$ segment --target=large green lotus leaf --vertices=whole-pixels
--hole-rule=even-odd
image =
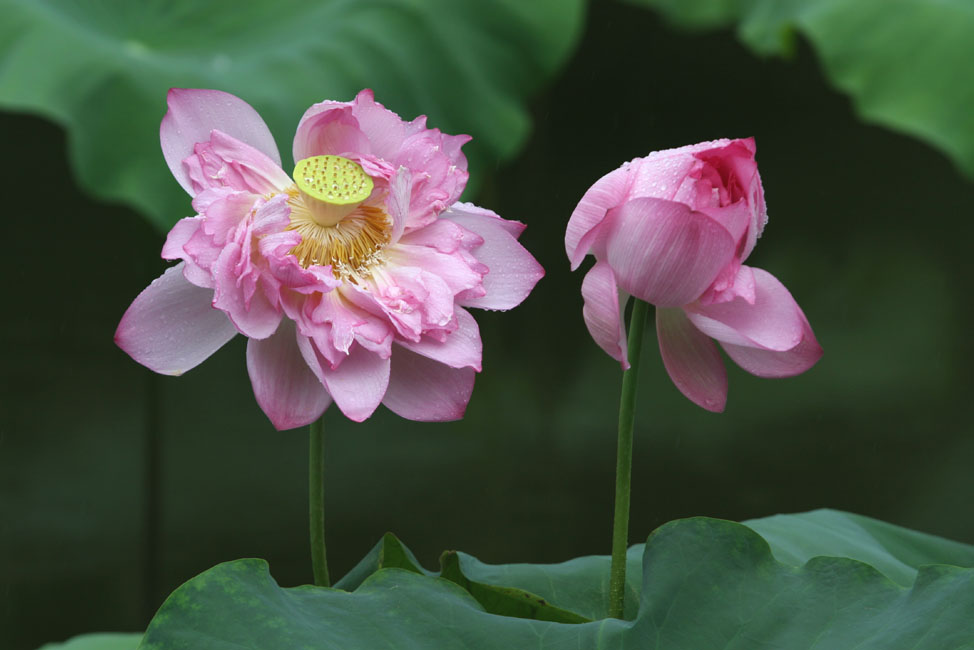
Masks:
[[[829,509],[822,509],[803,513],[774,516],[742,522],[767,540],[775,559],[798,568],[817,555],[849,558],[868,564],[902,586],[912,586],[921,565],[942,564],[968,568],[974,567],[974,547],[863,516]],[[572,612],[589,619],[606,618],[608,611],[609,556],[587,556],[555,564],[518,564],[490,565],[464,553],[456,553],[459,565],[466,578],[482,584],[519,589],[536,596],[553,606]],[[336,587],[351,591],[380,568],[402,568],[432,576],[437,574],[423,569],[409,550],[391,534],[387,534],[358,565],[337,583]],[[635,616],[640,590],[642,557],[646,546],[638,544],[628,550],[626,599],[624,616],[629,619]]]
[[[851,97],[862,118],[919,137],[949,155],[967,175],[974,176],[974,26],[974,4],[969,0],[698,0],[626,0],[630,3],[654,8],[679,26],[696,29],[735,26],[741,39],[759,54],[790,54],[796,32],[807,39],[820,57],[828,80]]]
[[[525,563],[498,565],[484,563],[470,555],[458,553],[459,563],[466,575],[482,583],[521,589],[537,595],[556,606],[576,613],[589,619],[601,619],[608,616],[609,604],[609,580],[610,556],[586,556],[555,564],[529,564]],[[642,558],[645,545],[639,544],[628,549],[624,613],[624,618],[631,619],[636,615],[640,590]]]
[[[517,152],[530,128],[525,99],[565,61],[580,33],[584,9],[583,0],[492,0],[488,2],[457,2],[453,0],[270,0],[197,2],[193,0],[84,2],[67,0],[0,0],[0,108],[40,113],[62,124],[69,132],[73,167],[84,187],[97,196],[127,202],[146,214],[163,230],[191,211],[187,197],[172,179],[160,151],[158,132],[169,87],[215,88],[231,92],[252,104],[269,124],[289,170],[291,142],[300,115],[311,104],[325,99],[350,100],[362,87],[372,87],[378,100],[407,119],[427,113],[430,125],[449,133],[469,133],[475,140],[465,147],[473,174]]]
[[[770,544],[774,556],[785,564],[799,566],[816,556],[839,556],[859,560],[872,566],[900,585],[909,586],[913,584],[919,567],[934,564],[944,564],[967,568],[974,567],[974,546],[968,545],[897,526],[864,516],[834,510],[823,509],[805,513],[781,515],[742,522],[757,532]]]
[[[588,556],[553,564],[535,564],[521,563],[501,565],[487,564],[470,555],[460,552],[447,552],[441,559],[441,563],[448,561],[469,581],[502,589],[515,589],[525,593],[518,598],[537,598],[557,608],[575,615],[565,617],[562,622],[576,622],[580,619],[600,619],[608,616],[610,556]],[[387,533],[379,543],[347,574],[335,584],[336,589],[354,590],[371,575],[382,568],[400,568],[430,576],[440,575],[422,567],[411,552],[394,535]],[[626,595],[624,617],[634,618],[638,605],[644,545],[640,544],[629,548],[627,556]],[[522,617],[538,618],[544,615],[536,614]]]
[[[554,605],[524,588],[483,581],[482,576],[476,572],[468,572],[459,553],[452,551],[444,552],[441,557],[441,571],[437,573],[425,570],[419,563],[411,551],[394,535],[387,533],[379,543],[347,574],[335,584],[336,588],[348,591],[356,589],[366,580],[381,569],[395,568],[431,577],[440,576],[458,585],[472,596],[489,613],[514,617],[569,623],[588,622],[590,618]]]
[[[62,643],[51,643],[43,646],[38,650],[136,650],[144,634],[139,633],[135,634],[121,633],[102,633],[98,634],[87,634],[74,637]]]
[[[868,565],[848,558],[817,557],[798,568],[779,563],[762,537],[742,524],[698,517],[669,523],[656,531],[645,545],[642,572],[642,593],[633,621],[606,620],[569,624],[487,614],[479,602],[453,582],[404,569],[382,568],[363,581],[354,592],[306,586],[286,589],[275,584],[262,560],[241,560],[220,565],[189,581],[170,596],[153,619],[140,646],[142,650],[269,648],[290,648],[493,649],[629,648],[679,650],[778,648],[856,648],[860,650],[954,650],[974,647],[974,569],[938,565],[921,568],[911,588],[899,586]]]

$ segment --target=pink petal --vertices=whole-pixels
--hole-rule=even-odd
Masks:
[[[577,269],[590,247],[608,211],[622,203],[626,196],[630,182],[627,164],[607,174],[601,178],[587,190],[573,212],[567,226],[565,241],[566,251],[573,270]]]
[[[438,276],[445,282],[452,295],[480,286],[482,282],[482,275],[471,268],[461,253],[455,252],[451,254],[443,253],[431,247],[425,246],[416,246],[401,243],[384,249],[385,258],[389,266],[417,267]]]
[[[249,339],[247,349],[247,367],[257,402],[277,430],[291,429],[309,424],[319,418],[331,402],[329,395],[303,358],[296,339],[297,334],[294,322],[289,319],[283,319],[276,332],[264,340]]]
[[[491,210],[477,206],[468,202],[457,202],[452,205],[450,209],[452,213],[462,213],[482,216],[501,226],[514,238],[518,239],[527,226],[521,222],[502,218],[497,214]],[[444,214],[443,217],[448,217],[448,214]]]
[[[170,268],[141,292],[123,316],[115,334],[115,343],[139,363],[160,374],[179,375],[202,362],[234,336],[237,331],[224,312],[212,307],[213,291],[195,286],[185,279],[183,272],[184,263],[180,263]]]
[[[704,292],[720,272],[733,258],[736,243],[727,229],[709,217],[680,203],[655,198],[637,198],[627,202],[611,214],[605,239],[606,259],[615,272],[617,282],[627,292],[657,306],[676,307],[692,302]]]
[[[362,131],[368,139],[371,145],[370,153],[390,161],[394,161],[399,153],[406,135],[406,126],[398,115],[375,101],[373,91],[369,89],[363,89],[357,95],[352,103],[354,115]]]
[[[261,276],[258,270],[254,269],[246,251],[236,242],[231,242],[226,245],[212,268],[213,276],[216,286],[213,305],[225,311],[239,331],[250,338],[262,339],[271,336],[278,328],[282,318],[281,309],[277,301],[271,301],[262,285],[274,278]]]
[[[189,176],[181,163],[192,154],[197,143],[210,141],[210,132],[217,129],[255,148],[267,156],[280,168],[281,162],[276,144],[268,128],[257,112],[247,103],[231,94],[216,90],[184,89],[172,88],[167,95],[168,110],[161,123],[160,138],[164,157],[176,180],[191,195],[195,195]]]
[[[730,358],[742,368],[754,375],[767,378],[779,378],[788,377],[803,373],[810,368],[821,358],[823,351],[816,339],[805,316],[799,311],[803,325],[803,334],[799,343],[793,348],[783,351],[776,351],[722,343],[722,346]]]
[[[362,131],[357,120],[353,115],[350,103],[327,101],[312,105],[303,115],[297,128],[293,143],[293,155],[296,162],[309,157],[319,155],[340,155],[349,153],[368,154],[372,153],[368,138]]]
[[[464,306],[498,310],[509,310],[521,303],[544,275],[544,270],[529,252],[521,246],[511,234],[503,219],[492,213],[488,216],[479,211],[474,211],[454,205],[441,216],[451,220],[482,238],[484,243],[472,251],[477,260],[490,269],[481,282],[487,293],[480,297],[469,297],[458,302]]]
[[[360,422],[370,417],[381,402],[388,386],[390,373],[390,359],[381,357],[359,345],[353,345],[347,358],[335,369],[326,365],[321,367],[321,376],[329,393],[343,413],[353,421]]]
[[[198,191],[211,187],[223,187],[228,186],[234,189],[261,194],[268,194],[286,189],[293,182],[290,176],[281,168],[280,163],[257,149],[215,128],[210,134],[209,142],[196,144],[195,155],[189,156],[184,162],[184,167]]]
[[[652,152],[646,157],[633,160],[628,168],[631,177],[628,197],[632,198],[641,197],[671,200],[694,206],[698,205],[696,192],[693,191],[698,182],[690,176],[692,171],[703,164],[684,150],[685,148]]]
[[[590,334],[598,345],[610,356],[620,362],[623,370],[628,369],[630,365],[627,359],[627,340],[620,307],[626,303],[621,300],[613,272],[607,262],[598,261],[586,275],[583,281],[581,292],[584,300],[583,317]]]
[[[392,229],[390,236],[389,245],[395,245],[399,241],[403,233],[409,214],[409,208],[412,185],[412,174],[406,167],[400,167],[391,181],[387,200],[388,213],[392,221]]]
[[[456,307],[454,311],[458,322],[458,328],[449,334],[443,343],[429,337],[425,337],[418,342],[399,340],[395,342],[407,349],[453,368],[469,367],[479,372],[481,368],[482,352],[482,343],[478,326],[474,318],[464,309]]]
[[[393,353],[391,375],[388,388],[383,399],[383,404],[398,415],[407,419],[419,421],[450,421],[462,418],[472,393],[476,372],[471,368],[452,368],[399,347]]]
[[[399,241],[404,244],[430,247],[442,253],[451,254],[457,252],[462,247],[468,250],[474,249],[483,244],[483,239],[477,235],[462,227],[447,218],[442,218],[436,220],[427,226],[412,231],[404,235]]]
[[[181,219],[174,225],[168,234],[161,255],[165,259],[172,260],[185,258],[186,254],[183,248],[201,226],[203,218],[200,216],[194,216]]]
[[[788,290],[771,274],[761,269],[750,267],[742,267],[742,271],[751,270],[754,278],[754,298],[752,303],[747,300],[747,296],[739,296],[730,301],[706,305],[696,304],[687,306],[687,315],[697,328],[705,334],[724,343],[780,351],[793,349],[802,339],[804,332],[803,317],[800,309]]]
[[[208,237],[197,238],[204,217],[197,216],[182,219],[176,223],[170,231],[162,250],[161,258],[169,260],[182,259],[184,263],[184,275],[189,282],[201,288],[213,289],[215,286],[207,267],[200,266],[198,254],[200,248],[205,248],[205,253],[211,253],[214,249]],[[216,260],[217,253],[211,256]],[[194,240],[194,244],[189,243]]]
[[[657,332],[660,350],[664,365],[672,381],[685,396],[698,405],[712,412],[722,412],[726,406],[727,388],[726,370],[714,342],[694,327],[681,309],[657,308],[656,313]]]

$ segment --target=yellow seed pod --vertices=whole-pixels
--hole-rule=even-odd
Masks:
[[[293,178],[315,220],[322,225],[334,225],[361,204],[372,192],[374,185],[373,180],[358,163],[340,156],[328,155],[320,155],[300,160],[295,167]]]

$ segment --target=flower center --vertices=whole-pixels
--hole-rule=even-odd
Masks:
[[[374,185],[373,181],[356,162],[338,156],[324,155],[300,160],[296,166],[294,174],[295,185],[287,190],[290,219],[288,229],[297,231],[303,240],[290,251],[305,269],[314,265],[331,266],[335,278],[357,282],[371,273],[371,269],[382,260],[381,252],[390,240],[391,220],[381,207],[361,204],[371,195]]]
[[[300,160],[296,165],[293,176],[298,189],[314,221],[323,226],[334,226],[366,200],[372,192],[374,185],[373,180],[358,163],[342,157],[330,155],[320,155]]]

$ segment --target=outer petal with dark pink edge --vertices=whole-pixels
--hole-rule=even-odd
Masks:
[[[715,279],[718,274],[733,258],[736,243],[727,229],[709,217],[680,203],[652,198],[637,198],[629,201],[610,214],[608,223],[602,226],[609,229],[605,236],[605,258],[614,270],[619,286],[632,295],[660,307],[673,307],[685,305],[697,299]]]
[[[803,373],[810,368],[821,358],[823,351],[816,339],[805,316],[799,311],[803,325],[803,333],[800,342],[793,348],[783,351],[775,351],[723,343],[722,346],[730,358],[743,369],[759,377],[772,378],[788,377]]]
[[[212,307],[212,290],[200,288],[190,283],[183,275],[183,262],[170,268],[141,292],[123,316],[115,334],[115,343],[139,363],[160,374],[179,375],[202,362],[234,336],[237,331],[224,312]]]
[[[402,417],[418,421],[448,421],[462,419],[471,395],[476,372],[471,368],[452,368],[400,347],[392,354],[392,367],[389,385],[383,400],[385,406]]]
[[[247,350],[247,367],[257,402],[278,431],[308,425],[320,416],[332,401],[318,379],[308,366],[299,350],[295,325],[290,319],[283,319],[275,333],[267,339],[249,339]]]
[[[195,194],[189,177],[181,162],[193,153],[196,143],[209,142],[211,130],[219,130],[255,148],[266,155],[280,167],[281,161],[276,144],[268,128],[257,112],[246,102],[228,93],[216,90],[184,89],[173,88],[169,92],[167,99],[169,109],[162,121],[160,132],[161,145],[166,162],[179,184],[191,195]]]
[[[630,175],[626,165],[603,176],[586,192],[573,212],[567,225],[565,243],[572,270],[577,269],[590,247],[608,211],[621,203],[625,197],[630,184]]]
[[[489,271],[483,278],[482,283],[486,292],[484,296],[464,298],[458,301],[462,306],[496,310],[508,310],[520,304],[544,275],[544,269],[525,248],[520,245],[511,233],[511,224],[492,212],[469,204],[460,203],[453,206],[441,216],[469,230],[483,239],[483,244],[471,250],[478,261],[488,267]]]
[[[592,267],[583,280],[581,292],[584,300],[583,317],[590,334],[599,346],[614,359],[618,360],[625,371],[630,365],[627,359],[627,342],[626,333],[621,316],[621,302],[618,289],[612,269],[607,262],[599,261]]]
[[[793,349],[802,340],[804,331],[803,316],[797,303],[784,285],[768,272],[758,268],[742,267],[741,272],[753,271],[754,285],[754,296],[753,303],[740,296],[726,302],[707,305],[694,304],[686,307],[688,317],[698,329],[707,335],[724,343],[781,351]]]
[[[684,395],[699,406],[714,412],[721,412],[725,409],[727,394],[727,380],[726,371],[719,353],[713,341],[694,327],[680,308],[657,308],[656,313],[657,332],[661,355],[666,369],[673,382]]]

